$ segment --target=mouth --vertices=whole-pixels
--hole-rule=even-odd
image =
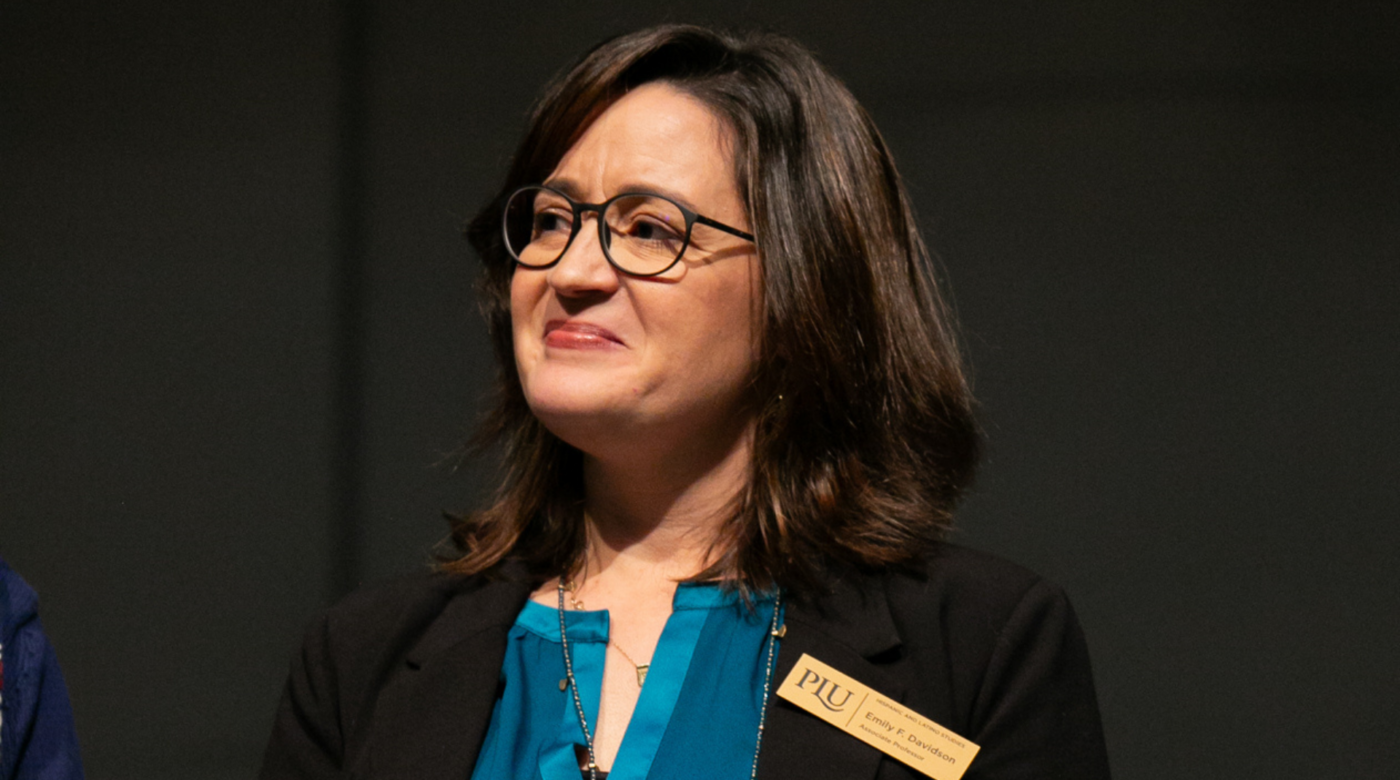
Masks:
[[[550,320],[544,326],[544,341],[546,346],[569,349],[595,349],[625,346],[624,342],[610,330],[590,323],[566,320]]]

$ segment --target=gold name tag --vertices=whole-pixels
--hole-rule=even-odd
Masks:
[[[804,653],[777,691],[777,695],[855,737],[937,780],[959,780],[979,750],[978,746],[846,675]]]

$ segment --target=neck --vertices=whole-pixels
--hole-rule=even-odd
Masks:
[[[696,447],[678,448],[669,453],[643,452],[640,457],[602,458],[586,454],[583,471],[590,542],[588,568],[596,573],[615,567],[639,574],[647,573],[676,580],[696,575],[713,563],[710,552],[721,524],[732,514],[747,482],[752,440],[752,426],[745,426],[731,437],[714,443],[708,450]]]

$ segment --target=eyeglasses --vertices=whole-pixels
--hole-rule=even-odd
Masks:
[[[698,214],[668,198],[656,194],[637,192],[620,194],[600,204],[578,203],[559,191],[543,186],[526,186],[512,193],[505,206],[503,229],[506,248],[516,263],[534,269],[545,269],[558,262],[579,232],[584,212],[596,213],[600,244],[607,260],[617,269],[632,276],[647,277],[664,273],[678,262],[689,244],[693,227],[697,222],[754,242],[753,235]]]

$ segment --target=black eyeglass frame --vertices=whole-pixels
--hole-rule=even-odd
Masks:
[[[712,227],[751,242],[755,242],[754,235],[699,214],[670,198],[656,193],[641,191],[623,192],[599,204],[579,203],[561,191],[545,185],[526,185],[515,190],[506,198],[502,213],[502,239],[507,252],[517,265],[536,270],[543,270],[555,266],[568,251],[579,232],[585,212],[595,213],[600,245],[609,264],[619,271],[633,277],[647,278],[666,273],[680,261],[690,244],[693,227],[697,223]],[[630,197],[645,197],[658,198],[675,206],[685,218],[685,231],[681,249],[670,263],[658,271],[647,273],[640,273],[627,269],[613,259],[609,250],[611,239],[604,215],[607,208],[617,201]],[[570,204],[572,211],[571,231],[568,239],[557,257],[548,263],[536,265],[523,262],[512,246],[509,233],[509,207],[518,194],[530,190],[548,191],[560,197]]]

